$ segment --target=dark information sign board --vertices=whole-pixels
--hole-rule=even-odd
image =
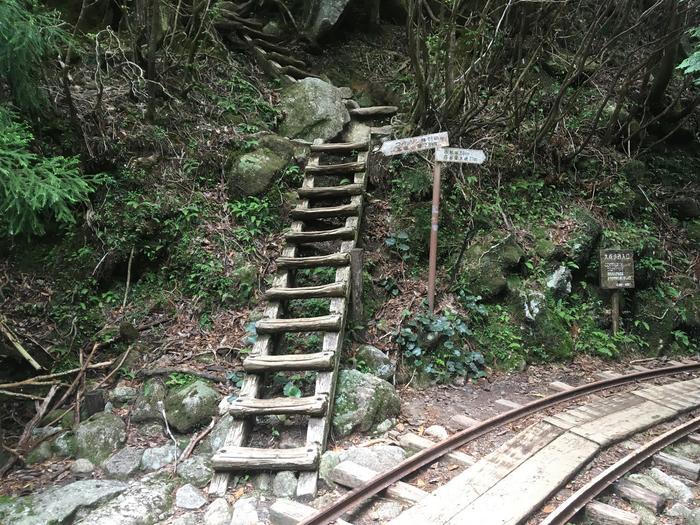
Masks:
[[[634,259],[632,250],[600,250],[601,289],[615,289],[634,288]]]

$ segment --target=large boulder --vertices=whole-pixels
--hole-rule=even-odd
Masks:
[[[499,240],[487,235],[473,243],[465,253],[464,260],[464,265],[460,279],[461,283],[473,295],[480,296],[487,301],[492,301],[505,292],[508,286],[507,276],[516,271],[524,256],[524,252],[513,239],[509,238]]]
[[[307,34],[311,39],[316,40],[328,33],[336,24],[339,20],[352,0],[316,0],[308,3],[308,11],[306,29]]]
[[[285,88],[281,93],[280,106],[286,116],[280,127],[280,133],[290,138],[302,139],[312,141],[319,138],[325,140],[333,138],[341,132],[346,124],[350,121],[350,117],[342,98],[341,90],[328,83],[316,78],[306,78]]]
[[[193,456],[178,464],[177,469],[177,475],[187,483],[191,484],[199,488],[205,487],[211,479],[213,474],[213,470],[208,461],[203,456]]]
[[[126,440],[126,424],[115,414],[102,412],[95,415],[78,426],[75,433],[76,457],[88,459],[95,464],[100,464],[114,452],[123,446]]]
[[[144,452],[144,450],[134,447],[125,447],[113,455],[103,463],[103,469],[108,476],[118,479],[127,479],[136,473],[139,469]]]
[[[217,412],[217,407],[220,397],[217,391],[210,387],[208,383],[202,380],[198,380],[190,384],[175,389],[169,392],[165,400],[165,408],[169,424],[180,432],[184,433],[198,426],[209,422]]]
[[[362,345],[357,350],[355,356],[358,367],[367,371],[386,381],[390,381],[393,377],[396,370],[396,366],[391,360],[388,355],[383,352],[379,349],[371,345]]]
[[[258,140],[258,144],[252,151],[242,154],[238,154],[231,158],[228,170],[228,180],[229,194],[234,197],[260,194],[267,190],[273,182],[276,175],[291,162],[294,155],[294,147],[290,140],[274,135],[265,135]]]
[[[88,509],[113,498],[126,490],[127,485],[119,481],[101,480],[81,480],[59,487],[52,487],[42,492],[13,500],[9,504],[0,506],[0,523],[19,525],[40,525],[68,523],[78,510]]]
[[[138,397],[135,402],[135,406],[131,412],[131,421],[136,423],[150,421],[162,421],[162,416],[158,404],[164,400],[167,392],[166,388],[160,379],[152,378],[145,382]]]
[[[387,419],[397,416],[400,411],[400,400],[393,386],[387,382],[373,375],[360,372],[356,370],[342,370],[339,375],[333,415],[333,428],[336,435],[345,436],[355,431],[368,432],[375,426]]]

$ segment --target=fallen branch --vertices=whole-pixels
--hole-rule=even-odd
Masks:
[[[110,380],[113,376],[115,374],[119,371],[130,353],[132,348],[131,344],[124,353],[120,359],[118,363],[109,374],[102,379],[95,387],[95,389],[99,388]]]
[[[190,441],[185,449],[179,458],[180,461],[184,461],[190,456],[197,444],[209,434],[212,430],[218,421],[218,417],[214,417],[208,426],[208,427],[203,430],[199,433],[193,435]]]
[[[41,386],[56,385],[60,382],[49,382],[50,380],[55,379],[76,373],[81,371],[83,367],[80,367],[65,371],[51,374],[36,376],[32,378],[16,382],[10,383],[0,384],[0,389],[19,388],[29,386]],[[110,360],[86,366],[86,369],[92,370],[111,366],[114,362],[114,360]]]
[[[6,324],[6,320],[3,316],[0,320],[0,331],[11,345],[37,372],[43,368],[22,345],[19,339],[11,328]]]

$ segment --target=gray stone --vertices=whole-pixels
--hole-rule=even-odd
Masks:
[[[62,431],[62,427],[47,426],[43,426],[45,427],[40,427],[33,429],[31,434],[34,439],[40,439],[57,434]]]
[[[657,517],[655,513],[647,507],[635,502],[630,503],[633,513],[640,517],[641,521],[641,525],[655,525],[657,522]]]
[[[272,478],[271,474],[266,472],[262,472],[254,476],[253,481],[253,487],[258,491],[264,493],[270,492],[272,489]]]
[[[103,464],[103,468],[106,474],[111,477],[122,480],[126,479],[132,476],[138,471],[144,454],[144,450],[134,447],[125,447],[106,460]]]
[[[135,388],[123,385],[119,385],[109,392],[108,396],[108,400],[117,405],[121,405],[133,402],[138,396],[138,390]]]
[[[316,2],[309,2],[308,6],[309,10],[307,17],[308,23],[306,29],[307,34],[313,39],[316,40],[331,31],[338,21],[345,10],[351,2],[350,0],[321,0]]]
[[[280,133],[288,137],[312,141],[318,138],[326,140],[333,138],[341,132],[346,124],[350,121],[350,116],[343,102],[340,90],[330,84],[315,78],[305,78],[283,89],[280,96],[280,106],[286,116],[280,127]]]
[[[180,508],[191,510],[195,510],[200,508],[207,503],[207,500],[203,493],[197,488],[190,484],[186,484],[178,489],[175,496],[175,505]]]
[[[141,470],[152,471],[157,470],[175,461],[178,451],[175,445],[173,443],[157,447],[144,450],[140,464]]]
[[[204,516],[204,525],[230,525],[232,518],[232,512],[230,507],[225,498],[217,498],[209,506]]]
[[[544,294],[538,291],[531,291],[524,296],[524,314],[526,319],[533,321],[535,321],[542,310],[545,302],[545,298]]]
[[[339,377],[334,407],[333,424],[334,433],[338,436],[345,436],[357,430],[364,432],[368,432],[376,425],[387,419],[397,416],[400,411],[400,400],[393,386],[387,382],[370,374],[365,374],[355,370],[341,370]]]
[[[223,447],[225,439],[235,422],[233,416],[226,414],[221,417],[207,437],[205,438],[197,448],[198,452],[211,454],[222,447]]]
[[[51,446],[48,441],[43,441],[37,446],[28,453],[25,458],[25,462],[27,465],[31,465],[43,462],[50,458],[52,454]]]
[[[353,91],[350,87],[344,86],[338,88],[341,96],[344,99],[351,99],[353,96]]]
[[[371,127],[364,123],[352,120],[347,126],[343,132],[341,137],[344,142],[361,142],[366,141],[369,139],[371,131]],[[346,101],[346,106],[347,108],[350,101]]]
[[[71,457],[75,455],[76,451],[76,440],[73,432],[65,432],[55,438],[51,443],[51,449],[58,457]]]
[[[138,426],[138,431],[142,436],[147,437],[160,437],[165,435],[165,428],[163,423],[156,421],[150,421],[142,424]]]
[[[374,433],[378,435],[384,434],[393,428],[395,424],[395,419],[386,419],[375,427]]]
[[[197,487],[201,488],[207,485],[211,479],[213,474],[213,470],[208,461],[203,456],[193,456],[178,464],[177,471],[177,475],[185,481]]]
[[[700,509],[697,508],[692,510],[687,518],[687,525],[700,525]]]
[[[76,445],[76,457],[89,459],[95,464],[100,464],[125,443],[126,439],[126,427],[123,421],[117,415],[105,413],[98,413],[79,425],[75,431]]]
[[[370,512],[369,515],[370,519],[374,521],[383,523],[391,520],[397,517],[403,510],[402,505],[396,501],[387,500],[379,502]]]
[[[676,503],[666,511],[665,515],[672,517],[679,517],[686,520],[690,517],[691,511],[688,507],[680,503]]]
[[[242,154],[237,153],[229,160],[228,181],[229,192],[231,196],[254,195],[264,192],[270,187],[277,174],[292,161],[294,153],[294,146],[288,139],[274,135],[267,135],[259,139],[258,144],[252,151]]]
[[[272,485],[273,493],[276,497],[291,497],[295,495],[298,481],[296,475],[290,471],[282,471],[275,474]]]
[[[167,522],[163,522],[162,525],[200,525],[201,521],[197,513],[187,513]]]
[[[572,274],[570,269],[564,266],[560,266],[553,274],[549,276],[546,282],[546,286],[556,295],[561,297],[570,294],[572,290]]]
[[[208,423],[217,412],[217,407],[219,400],[219,394],[204,381],[198,380],[190,384],[176,389],[168,393],[164,403],[169,424],[180,432],[184,433],[198,426]]]
[[[172,496],[173,482],[161,476],[157,477],[147,476],[139,482],[129,484],[127,490],[111,501],[83,517],[78,523],[86,525],[149,525],[161,519],[162,514],[170,509],[172,505]]]
[[[393,378],[396,370],[396,366],[387,355],[379,349],[371,345],[362,345],[357,350],[355,355],[358,367],[364,369],[382,379],[389,381]]]
[[[75,475],[79,477],[87,477],[91,475],[95,469],[95,467],[93,463],[86,459],[80,458],[75,461],[71,466],[71,472]]]
[[[257,510],[257,500],[254,498],[241,498],[236,501],[233,507],[233,512],[231,521],[231,525],[259,525],[260,521]]]
[[[693,493],[691,489],[679,480],[665,473],[657,468],[653,468],[648,471],[648,475],[659,484],[669,489],[675,499],[683,503],[687,503],[693,500]]]
[[[150,421],[162,421],[162,415],[158,406],[158,401],[162,402],[165,398],[166,394],[166,388],[160,380],[155,378],[151,378],[145,382],[139,395],[131,412],[131,421],[135,423]]]
[[[262,31],[266,34],[273,36],[281,36],[283,33],[283,29],[279,22],[275,21],[276,20],[271,20],[263,27]]]
[[[448,439],[449,435],[446,429],[439,425],[432,425],[425,429],[424,434],[428,436],[431,436],[439,440],[443,440]]]
[[[80,480],[61,487],[52,487],[40,493],[14,500],[10,505],[3,507],[0,516],[0,522],[16,525],[40,525],[69,523],[70,518],[80,509],[89,508],[114,498],[126,489],[126,485],[118,481],[102,480]]]
[[[370,447],[352,447],[346,450],[334,451],[327,451],[322,455],[319,466],[319,477],[332,487],[334,486],[330,478],[330,471],[343,461],[350,461],[380,473],[381,472],[388,470],[403,461],[407,456],[406,451],[401,447],[390,445],[375,445]]]

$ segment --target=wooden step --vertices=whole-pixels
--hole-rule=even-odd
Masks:
[[[290,232],[286,233],[285,236],[287,242],[299,244],[338,240],[351,240],[355,238],[356,232],[354,228],[343,227],[335,229],[312,231]]]
[[[279,257],[276,262],[278,269],[297,269],[323,267],[336,267],[349,266],[350,262],[350,253],[336,253],[331,255],[302,257]]]
[[[305,171],[309,174],[343,174],[360,172],[365,170],[366,166],[366,162],[362,161],[360,162],[352,162],[328,165],[307,165]]]
[[[302,61],[292,57],[287,54],[280,53],[276,51],[267,51],[267,57],[272,60],[276,61],[279,65],[286,65],[295,66],[298,68],[303,68],[308,67],[306,63]]]
[[[335,143],[324,143],[311,145],[311,152],[347,152],[357,150],[366,150],[369,144],[368,141],[359,141],[357,142]]]
[[[308,208],[296,208],[290,211],[291,218],[299,220],[325,218],[357,216],[359,212],[359,204],[355,203],[350,204],[330,207]]]
[[[268,289],[265,293],[266,300],[285,300],[296,299],[319,298],[346,297],[347,285],[345,282],[337,282],[325,285],[304,287],[272,288]]]
[[[285,449],[266,449],[247,447],[224,447],[216,452],[212,457],[211,462],[214,469],[221,470],[315,470],[318,465],[320,454],[318,447],[304,447]]]
[[[363,188],[361,184],[346,184],[348,185],[305,188],[301,188],[297,191],[300,198],[314,198],[337,197],[342,197],[360,195],[363,193]]]
[[[342,317],[336,314],[323,316],[303,318],[281,319],[265,319],[259,320],[256,324],[256,331],[258,335],[265,334],[271,334],[287,332],[313,332],[317,331],[332,332],[340,330],[342,322]]]
[[[266,51],[270,52],[270,51],[288,55],[293,52],[288,48],[281,45],[275,44],[266,40],[258,39],[252,39],[249,37],[244,37],[247,41],[255,46],[259,47]]]
[[[398,107],[394,106],[375,106],[371,107],[364,107],[352,109],[349,112],[351,116],[365,117],[368,116],[386,116],[395,114],[398,110]]]
[[[321,396],[303,397],[298,398],[284,397],[265,399],[240,397],[233,401],[229,413],[235,417],[241,417],[267,415],[323,415],[328,405],[328,400],[326,395]]]
[[[342,462],[331,470],[330,477],[332,481],[346,487],[355,488],[366,483],[379,473],[348,460]],[[387,488],[386,495],[408,505],[414,505],[429,495],[428,493],[418,488],[400,481]]]
[[[334,352],[319,352],[317,353],[286,355],[249,355],[243,362],[243,367],[246,372],[251,373],[286,371],[307,371],[332,370],[334,366]]]

